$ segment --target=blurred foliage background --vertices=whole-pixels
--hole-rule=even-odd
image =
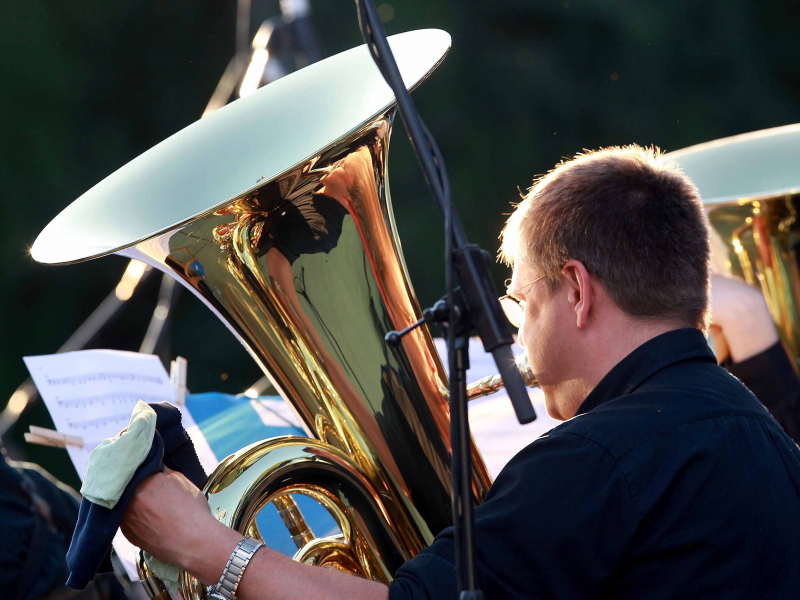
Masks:
[[[668,151],[717,138],[800,121],[800,47],[795,40],[800,4],[780,1],[607,0],[531,1],[377,0],[389,34],[420,28],[441,28],[453,35],[453,48],[442,66],[414,95],[422,115],[441,147],[451,176],[454,197],[470,239],[493,252],[509,206],[537,175],[583,148],[632,143],[655,144]],[[166,137],[198,119],[235,49],[236,0],[6,0],[0,25],[0,206],[2,210],[0,325],[0,408],[28,374],[20,357],[54,352],[116,284],[127,262],[115,256],[66,268],[34,264],[27,251],[40,230],[67,204],[109,174]],[[443,293],[442,224],[400,125],[395,131],[390,160],[392,199],[407,262],[421,303],[428,306]],[[243,349],[198,301],[182,293],[172,334],[172,352],[189,358],[189,388],[194,391],[240,392],[260,376]],[[362,43],[353,0],[310,0],[313,26],[321,51],[325,57]],[[11,437],[11,453],[35,460],[69,483],[78,483],[62,451],[19,444],[28,423],[49,424],[42,407],[26,415]],[[155,302],[157,282],[149,284],[116,324],[114,347],[137,350]],[[278,0],[251,0],[251,36],[265,18],[279,14]],[[498,287],[509,273],[499,264],[494,273]]]

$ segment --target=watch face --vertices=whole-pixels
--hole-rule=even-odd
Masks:
[[[207,600],[229,600],[229,598],[220,594],[217,590],[217,585],[208,588],[207,593]]]

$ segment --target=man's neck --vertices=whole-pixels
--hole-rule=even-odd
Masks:
[[[606,331],[599,331],[587,339],[585,344],[579,344],[579,349],[576,353],[575,376],[565,378],[558,384],[543,390],[550,400],[548,404],[554,407],[553,417],[566,420],[574,416],[581,404],[589,394],[614,367],[637,348],[646,342],[666,332],[682,328],[687,326],[673,322],[644,321],[623,315],[613,327],[609,326]]]

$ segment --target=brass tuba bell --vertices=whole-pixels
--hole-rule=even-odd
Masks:
[[[800,207],[800,125],[791,125],[731,137],[694,146],[668,154],[696,184],[701,194],[713,230],[712,237],[720,242],[718,251],[712,245],[718,270],[738,276],[761,289],[781,337],[795,359],[795,368],[800,360],[800,313],[797,308],[800,297],[800,272],[797,267],[800,250],[800,224],[797,218]]]
[[[215,518],[238,531],[258,536],[255,514],[270,501],[275,503],[300,547],[294,559],[388,582],[399,566],[429,544],[436,533],[451,523],[449,422],[446,375],[426,326],[406,335],[397,350],[384,344],[385,333],[407,327],[421,316],[395,230],[386,177],[387,150],[395,112],[394,99],[364,46],[312,65],[235,102],[162,142],[91,189],[53,220],[34,243],[32,256],[43,263],[70,263],[115,253],[145,262],[176,278],[209,307],[241,342],[299,416],[309,438],[276,438],[253,444],[224,459],[209,479],[204,490]],[[442,31],[422,30],[389,38],[406,85],[415,88],[442,61],[451,38]],[[331,538],[312,538],[290,494],[306,494],[327,508],[343,533]],[[473,442],[473,493],[479,503],[492,482]],[[185,598],[204,598],[204,588],[188,574],[181,575]],[[140,561],[151,594],[160,594],[158,582]]]

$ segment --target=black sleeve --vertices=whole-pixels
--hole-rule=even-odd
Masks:
[[[728,362],[724,364],[728,371],[744,383],[765,406],[786,432],[796,443],[800,444],[800,382],[787,354],[781,343],[777,343],[760,354],[738,363]]]
[[[477,571],[479,583],[486,599],[525,597],[558,598],[599,597],[637,527],[638,517],[626,480],[612,457],[600,446],[582,437],[568,433],[542,437],[518,454],[499,475],[483,504],[476,509]],[[452,527],[438,534],[432,545],[400,568],[389,588],[389,600],[422,599],[457,599],[457,588]]]

